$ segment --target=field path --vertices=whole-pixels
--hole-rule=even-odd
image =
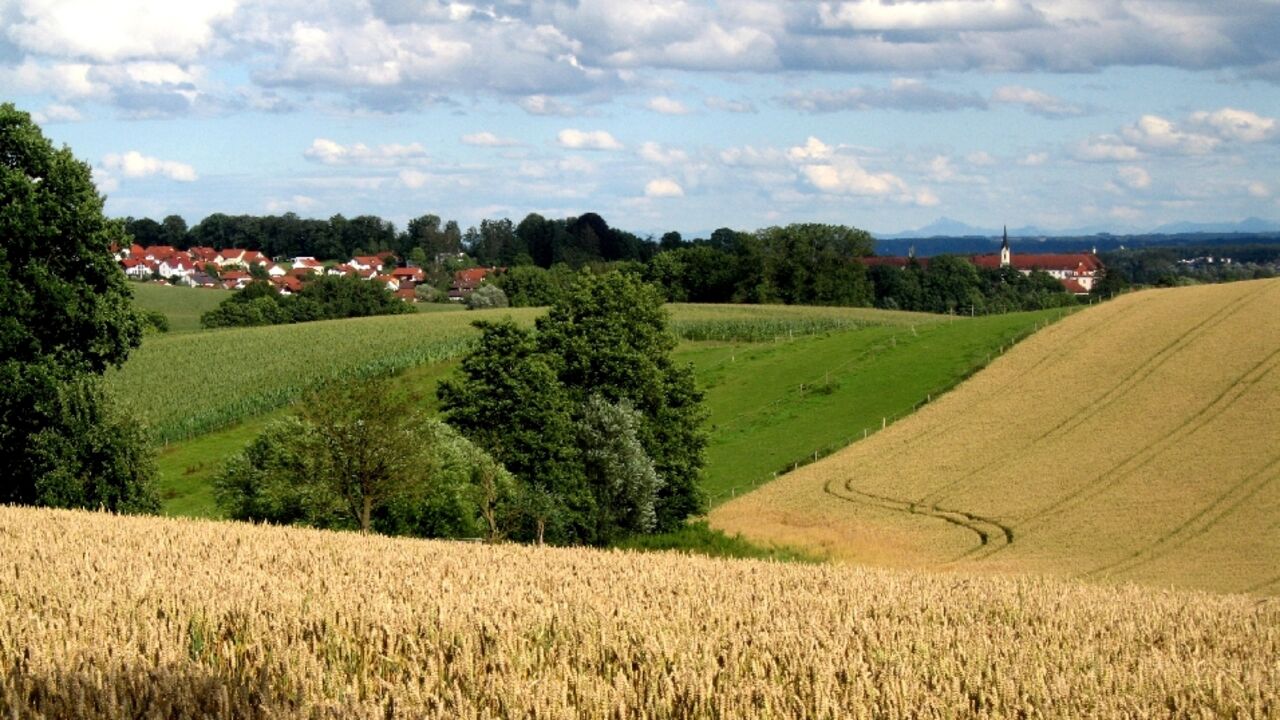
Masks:
[[[1031,572],[1243,592],[1280,593],[1280,319],[1280,279],[1141,292],[1081,311],[1035,334],[952,391],[903,421],[822,461],[789,474],[712,512],[711,524],[757,541],[794,544],[850,561],[879,564]]]

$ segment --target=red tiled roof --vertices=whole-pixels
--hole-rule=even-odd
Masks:
[[[315,273],[315,269],[310,267],[295,267],[288,272],[288,276],[300,278],[303,277],[308,277]]]
[[[219,253],[211,247],[203,246],[196,246],[190,248],[188,252],[194,257],[205,261],[209,261],[215,259]]]
[[[455,272],[454,278],[456,284],[477,284],[483,281],[491,271],[487,268],[474,268]]]
[[[242,249],[230,248],[224,248],[218,252],[223,258],[238,258],[243,256],[246,251]]]
[[[1011,258],[1011,266],[1019,270],[1057,270],[1075,272],[1092,272],[1101,268],[1101,263],[1096,256],[1088,253],[1066,254],[1022,254],[1012,253]],[[1001,266],[999,254],[985,254],[971,257],[971,261],[978,267],[997,268]]]
[[[395,291],[395,296],[403,300],[407,300],[411,301],[416,300],[416,295],[415,290],[410,288],[411,289],[402,289]]]
[[[221,278],[224,280],[237,280],[251,277],[248,273],[240,271],[229,271],[221,274]]]
[[[419,277],[424,272],[419,268],[407,268],[395,268],[390,274],[396,277]]]
[[[1076,279],[1072,278],[1063,279],[1062,282],[1066,290],[1074,294],[1081,295],[1088,294],[1090,291]]]
[[[178,251],[175,248],[171,246],[150,246],[144,249],[145,254],[158,260],[166,258]]]
[[[351,264],[357,264],[371,266],[380,266],[384,264],[383,259],[377,256],[356,256],[352,259]]]

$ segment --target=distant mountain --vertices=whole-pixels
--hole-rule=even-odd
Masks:
[[[1150,229],[1144,229],[1131,226],[1109,226],[1097,225],[1060,229],[1047,229],[1034,226],[1010,227],[1008,231],[1011,237],[1026,238],[1051,238],[1084,237],[1099,235],[1189,234],[1198,233],[1255,233],[1280,232],[1280,222],[1254,217],[1250,217],[1238,222],[1197,223],[1184,221],[1166,224]],[[943,217],[929,224],[914,230],[908,230],[892,233],[872,233],[875,238],[884,240],[974,237],[999,237],[1002,233],[1002,228],[985,228],[973,226],[947,217]]]
[[[1220,232],[1230,233],[1235,232],[1244,233],[1275,232],[1280,231],[1280,223],[1255,217],[1250,217],[1239,222],[1233,223],[1226,222],[1212,223],[1178,222],[1159,226],[1150,232],[1160,234],[1180,234],[1193,233]]]

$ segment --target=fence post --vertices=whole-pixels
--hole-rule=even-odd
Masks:
[[[882,418],[882,429],[884,429],[887,425],[887,418],[883,417]]]

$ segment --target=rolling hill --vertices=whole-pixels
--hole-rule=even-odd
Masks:
[[[949,394],[887,430],[724,505],[711,514],[711,525],[756,541],[785,543],[864,563],[1042,573],[1233,591],[1280,593],[1280,280],[1138,292],[1076,314],[1032,336]]]

